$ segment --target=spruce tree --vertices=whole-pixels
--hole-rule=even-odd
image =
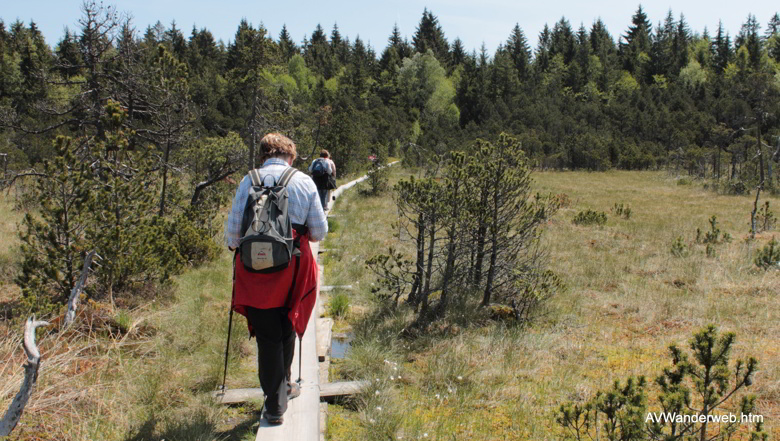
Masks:
[[[506,48],[512,59],[515,67],[521,80],[527,78],[531,62],[531,51],[524,33],[520,26],[516,23],[506,43]]]
[[[413,37],[413,45],[416,52],[424,54],[429,50],[433,51],[434,56],[438,59],[441,64],[445,66],[449,66],[449,46],[437,17],[430,11],[425,8],[423,14]]]
[[[292,56],[298,52],[298,48],[294,42],[291,38],[285,23],[280,32],[278,45],[279,43],[280,52],[285,62],[289,60]]]
[[[632,23],[624,37],[625,42],[620,44],[620,52],[624,69],[641,79],[645,72],[645,64],[644,57],[649,56],[652,43],[651,38],[652,26],[647,17],[641,5],[639,5],[638,9],[632,17]]]
[[[451,47],[450,55],[450,59],[453,69],[459,66],[464,63],[466,56],[466,52],[461,39],[456,37]]]
[[[747,50],[749,58],[749,64],[752,69],[757,70],[760,68],[761,58],[761,39],[759,35],[760,26],[754,14],[749,14],[745,23],[742,24],[740,31],[735,40],[735,46],[737,51],[744,46]]]
[[[730,38],[724,29],[721,21],[719,21],[717,33],[712,45],[714,54],[713,59],[713,70],[718,74],[724,73],[723,72],[731,60],[733,56]]]

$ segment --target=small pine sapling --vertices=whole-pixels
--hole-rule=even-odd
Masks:
[[[778,246],[778,241],[773,237],[769,243],[760,250],[754,261],[757,266],[763,270],[776,269],[780,269],[780,246]]]
[[[675,440],[686,440],[690,439],[713,440],[740,439],[734,437],[741,421],[741,415],[737,415],[737,420],[722,423],[715,437],[711,437],[713,430],[708,431],[708,422],[715,416],[724,415],[727,410],[733,413],[750,414],[755,410],[754,397],[744,395],[738,408],[726,409],[726,405],[736,393],[753,384],[753,378],[758,366],[757,360],[751,357],[746,360],[737,360],[733,366],[729,366],[731,353],[735,340],[735,333],[719,334],[715,325],[710,325],[695,334],[688,344],[692,352],[692,358],[675,345],[669,347],[673,365],[664,369],[662,374],[655,381],[660,388],[659,403],[663,414],[680,415],[698,415],[697,419],[652,419],[647,427],[652,439]],[[763,430],[760,422],[754,428],[748,439],[762,439]]]
[[[626,220],[630,219],[632,211],[629,205],[625,205],[622,203],[615,203],[611,211],[613,213],[619,217],[625,218]]]
[[[774,214],[770,209],[770,201],[765,201],[764,205],[759,209],[756,217],[757,219],[757,224],[759,225],[760,231],[771,231],[775,227],[777,220]]]
[[[715,326],[711,325],[695,333],[689,344],[692,353],[688,354],[675,345],[668,347],[672,362],[655,381],[661,392],[649,405],[646,392],[647,386],[644,377],[629,378],[623,386],[618,380],[606,391],[601,391],[583,404],[567,403],[560,406],[556,422],[576,440],[601,439],[628,441],[648,440],[684,441],[767,440],[761,419],[748,419],[756,423],[747,434],[738,430],[744,416],[755,415],[755,397],[740,393],[751,385],[759,363],[753,357],[730,364],[730,358],[735,339],[734,333],[719,334]],[[707,427],[717,420],[721,422],[718,428]],[[648,408],[660,410],[648,414]],[[736,416],[736,421],[730,418],[727,412]],[[741,395],[739,404],[732,403]]]
[[[689,249],[684,240],[682,236],[678,236],[672,244],[671,249],[671,254],[675,257],[687,257],[689,254]]]
[[[598,212],[589,209],[585,211],[581,211],[573,218],[573,223],[577,225],[595,225],[602,226],[606,224],[607,220],[607,215],[603,212]]]

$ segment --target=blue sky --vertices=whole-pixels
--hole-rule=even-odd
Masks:
[[[105,4],[115,4],[119,10],[131,13],[139,32],[159,20],[167,27],[174,19],[187,38],[193,25],[209,28],[216,38],[227,42],[232,39],[239,22],[243,18],[256,25],[262,22],[275,39],[285,22],[293,38],[299,43],[319,22],[328,33],[336,22],[342,32],[352,40],[358,35],[380,52],[385,46],[394,23],[398,23],[401,33],[411,39],[424,8],[429,8],[439,18],[449,42],[460,36],[468,50],[478,49],[484,41],[491,54],[506,39],[515,23],[520,23],[533,48],[537,43],[539,33],[546,22],[551,26],[564,15],[575,29],[583,22],[587,28],[600,16],[615,39],[625,31],[639,3],[604,0],[528,1],[492,0],[364,1],[302,1],[172,0],[105,0]],[[706,25],[713,34],[720,18],[733,37],[749,13],[755,14],[763,27],[780,6],[776,1],[677,0],[673,4],[668,1],[643,2],[643,7],[654,25],[663,19],[671,6],[676,17],[682,12],[693,30],[701,32]],[[54,46],[63,34],[64,27],[78,28],[81,0],[5,0],[0,15],[7,25],[18,18],[24,21],[35,20],[50,45]]]

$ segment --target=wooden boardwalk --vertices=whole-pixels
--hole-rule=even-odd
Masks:
[[[300,396],[288,402],[288,408],[284,415],[284,423],[276,426],[270,426],[264,418],[261,419],[256,438],[257,441],[272,441],[293,440],[297,441],[318,440],[320,436],[320,401],[319,370],[316,343],[316,324],[320,305],[319,285],[322,280],[321,276],[318,282],[317,299],[312,316],[309,321],[301,343],[301,348],[296,348],[292,366],[292,378],[297,380],[298,374],[299,358],[303,353],[301,376],[302,380]],[[311,243],[312,251],[316,259],[320,243]]]
[[[296,348],[292,366],[292,378],[297,380],[298,374],[299,358],[303,353],[302,366],[302,373],[301,396],[288,402],[288,408],[284,415],[284,423],[276,426],[269,426],[263,417],[256,436],[256,441],[313,441],[321,439],[324,427],[321,427],[320,410],[320,401],[319,360],[317,348],[317,324],[322,309],[320,293],[320,287],[323,281],[323,269],[320,264],[317,293],[317,299],[313,312],[306,329],[301,345],[301,349]],[[365,180],[369,176],[365,175],[360,178],[343,185],[332,192],[332,196],[338,198],[345,191]],[[340,387],[336,386],[339,391],[359,389],[359,385],[345,385]],[[311,243],[312,253],[317,259],[320,243]],[[328,201],[332,208],[334,201]],[[394,165],[397,161],[387,165]],[[335,393],[328,390],[328,394]]]

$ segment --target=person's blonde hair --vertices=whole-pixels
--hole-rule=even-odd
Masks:
[[[262,138],[260,142],[260,153],[263,160],[273,157],[286,156],[291,156],[294,160],[297,156],[296,146],[292,140],[285,136],[279,133],[269,133]]]

